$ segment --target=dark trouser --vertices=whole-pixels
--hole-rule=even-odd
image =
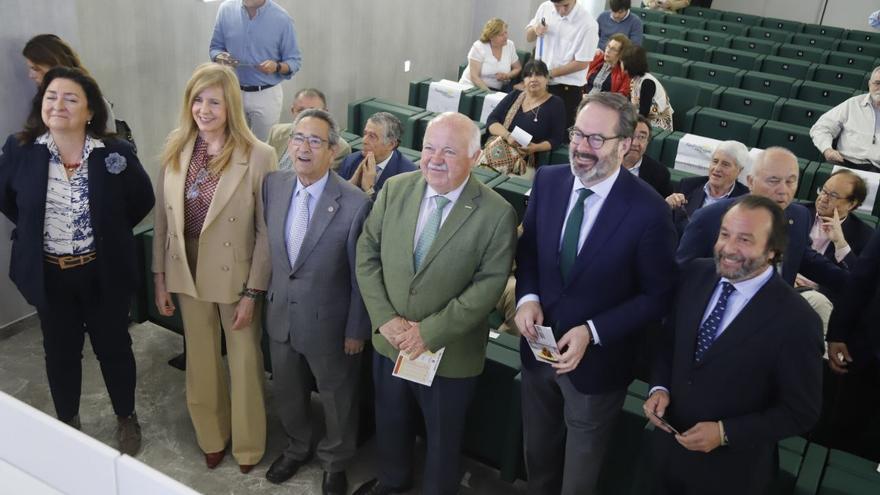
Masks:
[[[130,416],[134,411],[134,396],[136,380],[136,367],[128,331],[128,318],[130,294],[101,294],[97,261],[82,266],[61,270],[56,264],[44,263],[46,293],[46,305],[37,309],[42,331],[48,380],[57,416],[61,420],[68,421],[78,414],[81,394],[82,368],[81,364],[85,333],[88,333],[93,350],[100,364],[101,371],[115,412],[118,416]]]
[[[358,395],[361,354],[350,356],[344,354],[340,347],[339,354],[307,356],[294,350],[288,342],[281,343],[270,339],[269,347],[271,352],[273,368],[273,384],[275,400],[281,421],[288,438],[288,444],[284,451],[286,457],[301,461],[307,458],[311,449],[312,425],[310,401],[312,380],[314,376],[324,414],[326,427],[324,436],[317,445],[317,456],[326,472],[345,471],[356,452],[356,445],[359,410]]]
[[[528,494],[533,495],[587,495],[595,493],[599,472],[614,423],[622,407],[626,393],[626,389],[609,393],[590,395],[581,393],[572,385],[567,375],[557,376],[554,369],[548,365],[539,364],[531,368],[522,368],[522,404],[526,466],[528,475]]]
[[[373,374],[375,389],[377,444],[379,460],[379,481],[384,485],[395,488],[406,488],[412,484],[413,456],[417,415],[413,407],[418,406],[425,420],[426,432],[426,459],[422,491],[423,495],[451,495],[457,493],[461,476],[460,469],[461,447],[467,411],[475,389],[477,378],[448,378],[435,376],[431,388],[392,376],[394,362],[374,351]]]
[[[548,85],[548,92],[559,97],[563,100],[566,112],[566,128],[570,127],[574,124],[578,107],[583,96],[583,86],[576,86],[561,84]],[[566,132],[566,141],[568,141]]]
[[[852,453],[876,462],[880,462],[880,439],[878,435],[880,424],[877,413],[880,408],[880,366],[876,361],[867,366],[857,368],[852,366],[848,374],[836,377],[838,386],[830,412],[828,446]]]

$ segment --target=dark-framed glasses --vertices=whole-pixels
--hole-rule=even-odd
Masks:
[[[298,133],[291,135],[290,140],[294,145],[299,146],[303,145],[306,141],[311,149],[317,149],[321,147],[323,143],[328,142],[328,140],[312,135],[308,136]]]
[[[619,135],[618,136],[606,137],[599,134],[585,134],[575,127],[573,126],[568,129],[569,138],[571,143],[576,145],[581,143],[585,138],[592,149],[599,149],[604,145],[606,141],[617,139],[624,137]]]
[[[819,187],[817,190],[817,196],[825,195],[836,201],[837,200],[849,200],[850,198],[841,195],[835,192],[825,190],[824,187]]]

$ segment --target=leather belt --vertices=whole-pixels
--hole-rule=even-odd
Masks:
[[[46,262],[56,265],[62,270],[83,266],[95,260],[97,255],[95,251],[81,255],[68,255],[58,256],[44,253],[44,258]]]
[[[267,85],[245,86],[240,86],[240,89],[245,92],[258,92],[263,90],[268,89],[276,85],[277,84],[271,84]]]

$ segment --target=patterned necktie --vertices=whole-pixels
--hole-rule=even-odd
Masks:
[[[310,194],[307,190],[301,189],[297,194],[295,210],[295,217],[290,230],[287,234],[287,246],[288,258],[292,269],[294,267],[308,227],[309,219],[309,207],[308,205]]]
[[[431,213],[418,239],[414,253],[414,265],[415,271],[418,271],[425,256],[428,252],[440,228],[444,208],[451,201],[443,196],[438,195],[434,196],[435,202],[435,208]]]
[[[563,235],[562,246],[560,253],[560,270],[564,281],[567,282],[578,252],[578,243],[580,235],[580,230],[584,215],[584,202],[589,196],[593,194],[592,190],[583,188],[579,192],[578,199],[572,207],[569,213]]]
[[[716,338],[720,325],[725,313],[729,296],[734,292],[734,286],[728,282],[722,282],[722,290],[717,302],[708,317],[702,324],[699,329],[694,359],[698,364],[711,346]]]

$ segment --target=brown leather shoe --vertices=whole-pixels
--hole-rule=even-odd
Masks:
[[[247,474],[256,466],[252,464],[242,464],[238,467],[240,467],[240,472],[243,474]]]
[[[213,469],[217,467],[222,461],[225,456],[226,451],[224,450],[218,452],[208,453],[204,453],[206,465],[209,469]]]
[[[134,413],[129,417],[117,416],[117,424],[116,437],[119,450],[123,453],[133,457],[138,453],[141,447],[141,427],[139,424],[136,413]]]

